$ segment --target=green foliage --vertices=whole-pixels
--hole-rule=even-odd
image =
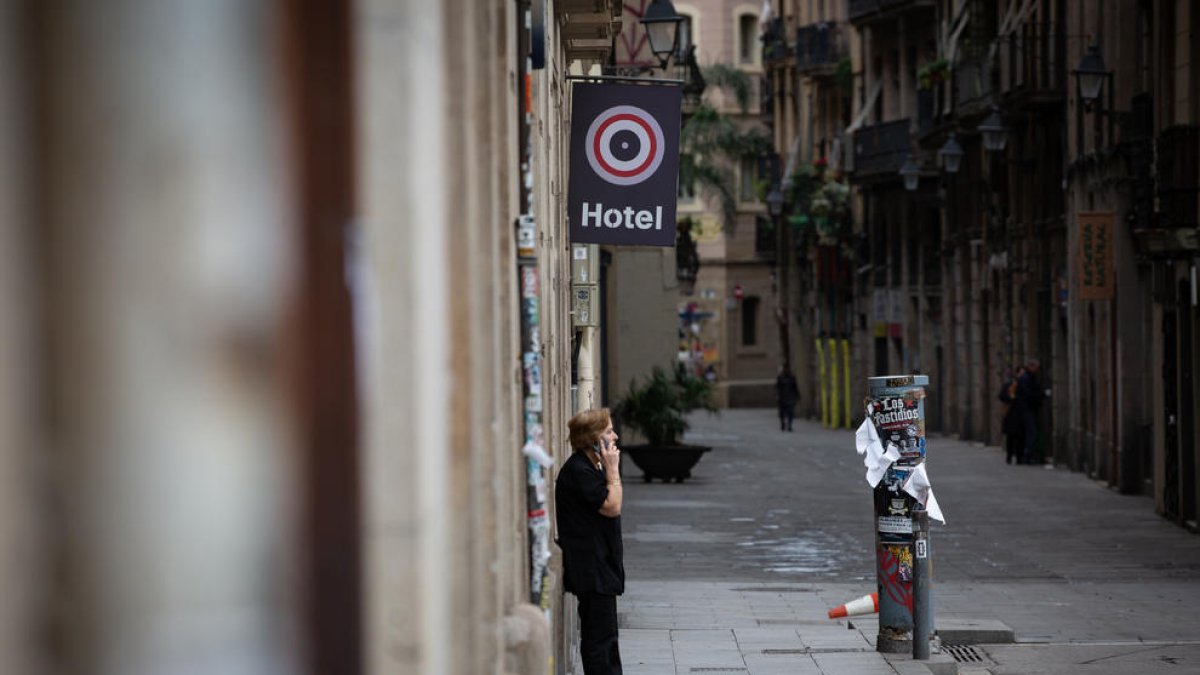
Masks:
[[[706,103],[702,103],[681,130],[682,161],[680,167],[680,181],[684,184],[695,184],[708,190],[719,202],[724,226],[727,230],[731,228],[736,215],[737,200],[734,191],[736,180],[734,169],[741,157],[749,156],[756,157],[762,156],[772,151],[772,139],[760,128],[744,129]]]
[[[749,105],[752,86],[752,82],[749,76],[745,71],[727,64],[717,63],[702,68],[702,74],[706,82],[733,94],[743,114],[747,112]]]
[[[650,445],[663,447],[679,445],[679,438],[689,427],[685,414],[697,409],[717,411],[711,400],[712,385],[704,379],[689,374],[681,364],[677,364],[670,375],[663,367],[655,367],[642,384],[632,382],[625,397],[613,408],[624,425],[643,434]]]
[[[929,63],[917,70],[917,75],[921,89],[930,89],[947,79],[950,73],[950,63],[945,59],[939,59]]]
[[[853,92],[853,84],[854,78],[851,58],[843,58],[837,63],[834,79],[839,89],[844,97],[850,97]]]

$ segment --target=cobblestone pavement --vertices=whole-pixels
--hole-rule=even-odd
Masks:
[[[687,441],[714,446],[684,484],[643,483],[633,464],[626,465],[624,521],[628,590],[619,602],[626,673],[846,673],[851,674],[929,672],[922,664],[874,652],[874,618],[831,621],[824,617],[828,608],[875,590],[870,493],[851,430],[827,430],[811,422],[798,422],[794,433],[780,432],[772,410],[735,410],[695,417]],[[959,663],[961,673],[1200,673],[1200,637],[1193,624],[1200,601],[1200,538],[1155,516],[1150,498],[1120,495],[1081,474],[1059,469],[1005,464],[1000,449],[931,436],[927,469],[948,524],[933,524],[935,621],[997,620],[1013,628],[1017,644],[976,646],[979,661]]]

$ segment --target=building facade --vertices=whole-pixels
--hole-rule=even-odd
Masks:
[[[44,3],[0,2],[0,172],[3,176],[0,263],[0,483],[0,670],[7,673],[554,673],[568,669],[571,638],[551,544],[551,468],[567,456],[565,420],[578,408],[600,402],[600,352],[574,348],[601,330],[577,331],[569,307],[573,254],[567,238],[565,199],[571,74],[606,61],[620,24],[621,4],[607,1],[486,2],[128,2],[103,7],[73,0]]]
[[[715,188],[699,182],[680,182],[677,218],[689,228],[700,261],[697,276],[674,296],[679,360],[699,376],[708,371],[716,383],[715,401],[720,407],[769,406],[773,401],[773,382],[780,360],[772,271],[774,244],[760,199],[764,171],[762,157],[751,152],[739,157],[722,154],[718,159],[706,158],[718,167],[731,201],[728,215]],[[732,0],[691,0],[673,4],[683,18],[677,61],[693,55],[699,68],[736,71],[750,83],[746,106],[740,104],[733,88],[719,78],[707,83],[702,99],[719,117],[744,133],[763,132],[761,89],[762,57],[759,40],[762,4]],[[618,65],[636,64],[639,58],[628,49],[637,44],[628,21],[618,51]],[[685,84],[685,126],[700,101],[689,101]]]
[[[865,376],[914,371],[930,375],[929,428],[993,444],[1003,443],[1001,388],[1019,368],[1037,360],[1045,397],[1039,415],[1038,457],[1092,475],[1127,493],[1154,494],[1156,510],[1173,521],[1195,528],[1197,492],[1193,324],[1196,213],[1197,11],[1187,2],[1033,2],[1022,0],[852,0],[834,3],[786,0],[770,4],[778,22],[765,36],[764,52],[776,54],[774,91],[786,100],[777,104],[776,147],[782,157],[821,142],[803,135],[842,100],[837,92],[803,87],[819,37],[808,28],[815,17],[847,31],[853,85],[847,112],[832,129],[844,151],[836,159],[852,185],[851,275],[831,275],[805,250],[812,272],[798,310],[823,317],[804,331],[806,340],[842,330],[850,336],[850,387],[861,389]],[[832,322],[830,297],[846,302],[848,327]],[[817,355],[811,367],[818,387],[830,361]],[[1100,93],[1088,89],[1085,76],[1095,68]],[[820,292],[822,276],[835,279],[835,293]],[[789,107],[800,117],[795,125],[787,120]]]

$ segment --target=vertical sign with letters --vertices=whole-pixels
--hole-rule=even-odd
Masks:
[[[1083,212],[1078,214],[1079,237],[1078,258],[1079,299],[1084,300],[1106,300],[1113,298],[1115,285],[1114,244],[1114,233],[1115,217],[1112,212]]]
[[[571,241],[575,243],[662,246],[675,246],[676,206],[680,124],[681,90],[675,86],[576,83],[573,89],[568,202]]]

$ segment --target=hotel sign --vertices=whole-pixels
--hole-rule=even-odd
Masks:
[[[568,209],[571,242],[578,243],[660,246],[675,246],[675,237],[681,94],[678,86],[576,83],[573,88]]]

